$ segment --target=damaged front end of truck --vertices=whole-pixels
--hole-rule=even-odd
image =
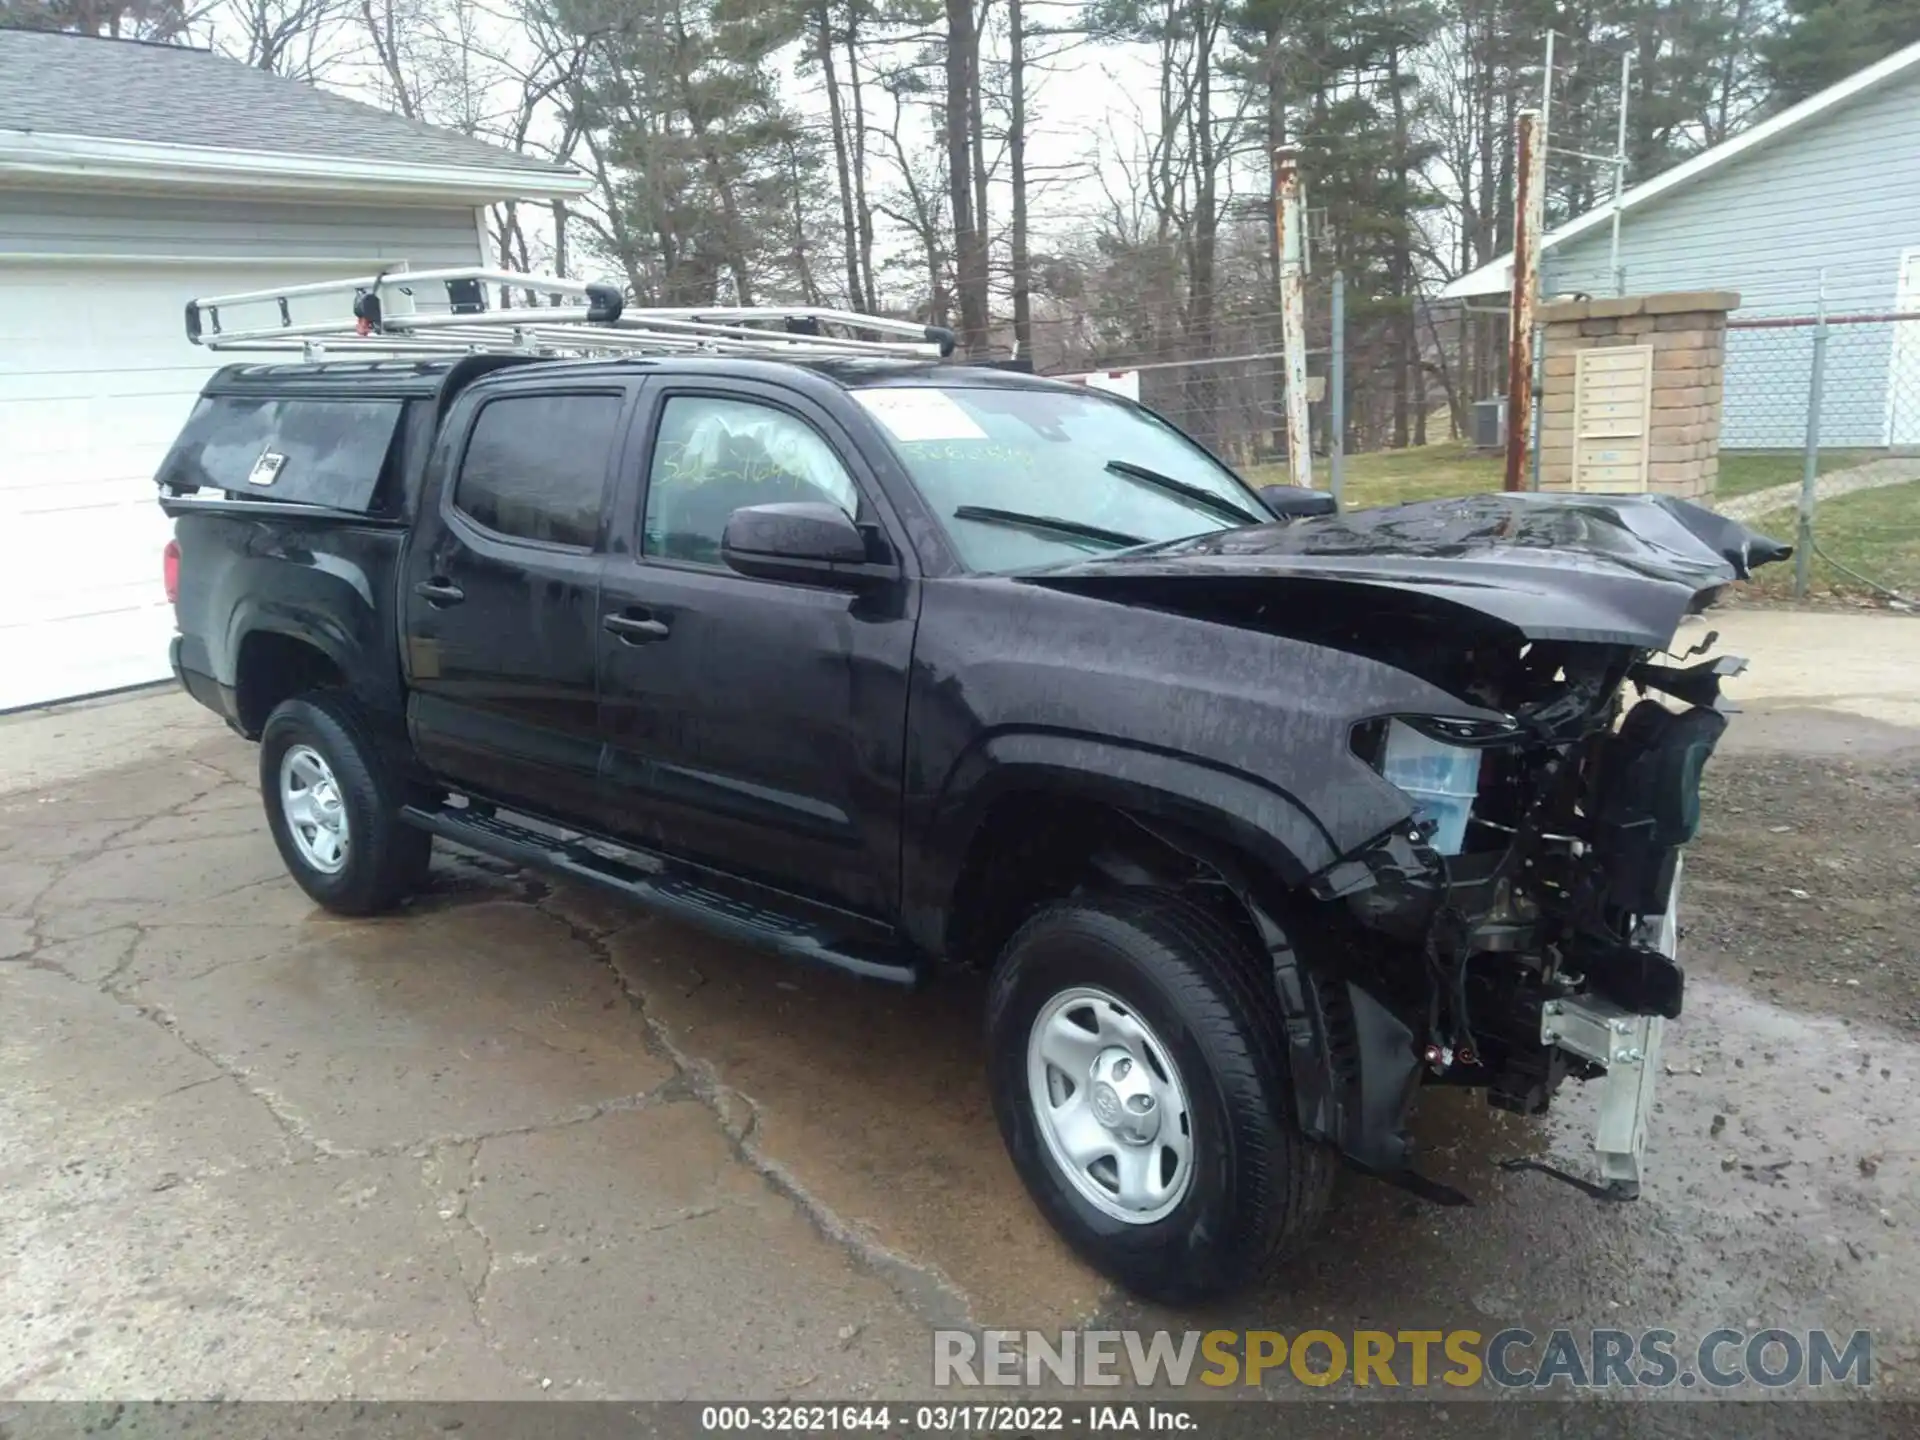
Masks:
[[[1699,826],[1701,772],[1729,722],[1719,685],[1745,662],[1711,654],[1713,635],[1675,657],[1676,633],[1726,586],[1789,549],[1686,502],[1646,497],[1488,495],[1220,533],[1139,557],[1163,587],[1149,600],[1392,664],[1460,700],[1459,714],[1365,714],[1350,727],[1349,750],[1406,796],[1407,818],[1347,849],[1281,910],[1256,904],[1286,1022],[1300,1123],[1360,1168],[1444,1204],[1468,1197],[1419,1175],[1406,1121],[1415,1093],[1426,1083],[1482,1088],[1496,1107],[1541,1114],[1567,1077],[1601,1082],[1597,1181],[1520,1159],[1605,1200],[1636,1197],[1664,1021],[1681,1013],[1686,985],[1676,952],[1682,852]]]
[[[1622,647],[1534,643],[1520,659],[1519,701],[1504,723],[1382,718],[1357,729],[1355,747],[1422,802],[1412,819],[1313,877],[1308,888],[1318,906],[1302,945],[1362,962],[1342,967],[1348,1009],[1379,1004],[1410,1031],[1386,1045],[1354,1039],[1360,1093],[1388,1082],[1408,1101],[1416,1080],[1486,1089],[1491,1104],[1528,1115],[1545,1112],[1564,1078],[1605,1079],[1597,1137],[1600,1185],[1551,1171],[1609,1199],[1635,1196],[1663,1021],[1681,1013],[1685,980],[1676,953],[1681,854],[1698,829],[1700,776],[1728,721],[1717,687],[1744,662],[1724,657],[1677,669]],[[1413,1174],[1403,1114],[1378,1101],[1338,1124],[1339,1138],[1367,1168],[1435,1192]],[[1427,794],[1417,787],[1437,769],[1469,779],[1465,792]],[[1346,1021],[1319,997],[1329,1055]],[[1344,1076],[1315,1076],[1339,1109]],[[1413,749],[1412,767],[1396,772],[1395,748]]]

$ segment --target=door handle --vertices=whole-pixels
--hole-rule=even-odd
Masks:
[[[432,604],[439,606],[456,604],[464,600],[464,592],[460,587],[442,579],[435,578],[417,583],[414,588],[414,593],[426,599]]]
[[[639,644],[666,639],[670,633],[670,627],[664,622],[644,615],[637,615],[621,612],[614,612],[603,616],[603,627],[627,644]]]

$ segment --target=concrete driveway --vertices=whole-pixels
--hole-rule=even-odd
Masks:
[[[1920,1312],[1920,1158],[1909,1115],[1920,1064],[1920,620],[1736,610],[1712,622],[1756,667],[1736,688],[1749,707],[1714,766],[1708,829],[1690,861],[1689,1014],[1673,1027],[1647,1197],[1635,1206],[1600,1206],[1538,1174],[1502,1175],[1490,1159],[1532,1153],[1583,1170],[1591,1101],[1572,1086],[1551,1123],[1523,1122],[1440,1093],[1420,1111],[1429,1170],[1481,1198],[1474,1210],[1433,1210],[1373,1182],[1348,1180],[1323,1242],[1240,1300],[1204,1316],[1145,1313],[1067,1256],[1032,1210],[1002,1154],[981,1081],[977,983],[955,978],[911,995],[792,967],[492,862],[442,850],[431,893],[394,918],[347,922],[318,913],[285,875],[259,812],[252,750],[180,696],[155,693],[0,720],[0,1258],[0,1399],[132,1397],[856,1397],[927,1393],[932,1326],[1100,1323],[1298,1329],[1533,1326],[1874,1328],[1881,1392],[1914,1394]]]

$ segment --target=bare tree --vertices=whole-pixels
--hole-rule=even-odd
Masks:
[[[405,54],[403,36],[410,27],[411,0],[359,0],[359,11],[367,40],[373,50],[384,79],[385,97],[399,113],[410,119],[420,118],[419,94]]]
[[[945,145],[948,165],[947,186],[957,265],[956,281],[962,346],[969,355],[983,355],[988,345],[988,258],[977,198],[974,169],[980,34],[973,0],[945,0]]]
[[[1008,146],[1011,175],[1011,253],[1013,320],[1016,350],[1019,356],[1031,360],[1033,344],[1031,297],[1032,282],[1026,162],[1027,125],[1026,108],[1026,40],[1022,0],[1008,0]]]
[[[862,74],[860,10],[857,5],[850,13],[844,37],[852,106],[852,175],[861,289],[858,301],[869,313],[877,313],[879,305],[874,272],[875,231],[867,191],[867,125]]]
[[[229,0],[214,13],[213,39],[220,48],[251,67],[316,84],[330,66],[339,62],[344,46],[342,32],[349,14],[348,0]]]
[[[837,189],[842,221],[848,303],[856,307],[862,303],[866,287],[862,284],[860,234],[858,221],[853,143],[843,109],[840,84],[836,72],[837,47],[830,0],[816,0],[810,17],[812,54],[818,65],[829,108],[829,123],[836,170]]]
[[[882,77],[882,84],[892,102],[892,122],[881,132],[898,184],[897,192],[881,197],[875,208],[902,227],[913,239],[925,277],[926,293],[924,313],[930,324],[951,325],[955,308],[949,230],[942,203],[943,195],[950,195],[943,167],[930,161],[924,148],[905,137],[905,127],[910,117],[912,99],[919,91],[920,80],[911,70],[897,70]]]

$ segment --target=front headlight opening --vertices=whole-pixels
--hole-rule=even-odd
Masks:
[[[1388,720],[1378,752],[1380,774],[1414,802],[1416,820],[1432,826],[1431,844],[1442,855],[1459,855],[1464,847],[1466,831],[1478,790],[1481,754],[1478,748],[1447,743],[1403,720]]]

